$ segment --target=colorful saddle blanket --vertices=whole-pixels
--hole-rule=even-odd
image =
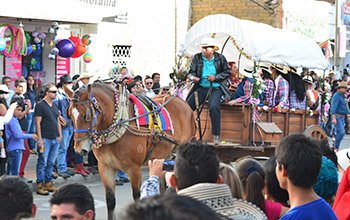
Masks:
[[[154,128],[158,129],[162,131],[171,131],[173,134],[173,127],[171,119],[169,113],[164,106],[161,109],[161,105],[159,103],[155,102],[158,106],[158,110],[155,114],[151,113],[137,119],[136,121],[138,126],[147,126],[150,128]],[[129,99],[134,103],[135,109],[135,115],[138,116],[143,115],[152,111],[148,108],[146,104],[141,101],[133,94],[129,94]]]

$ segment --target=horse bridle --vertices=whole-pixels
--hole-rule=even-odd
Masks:
[[[73,101],[76,105],[77,104],[83,105],[86,109],[86,113],[84,119],[85,121],[90,122],[90,127],[87,129],[78,129],[74,130],[74,132],[79,133],[86,133],[86,135],[82,137],[78,138],[75,138],[75,141],[81,141],[83,140],[92,138],[96,132],[93,127],[96,125],[97,119],[101,112],[100,106],[98,104],[96,99],[93,95],[91,87],[92,86],[88,84],[87,89],[89,93],[88,98],[86,101],[80,101],[78,95],[75,95]],[[92,112],[95,114],[93,114],[94,116],[92,121],[91,115],[92,117]]]

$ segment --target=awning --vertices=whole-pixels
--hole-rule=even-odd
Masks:
[[[103,17],[114,16],[118,13],[117,6],[117,0],[14,0],[10,1],[6,1],[2,2],[0,9],[0,15],[3,17],[9,17],[29,19],[35,19],[57,21],[67,22],[74,23],[92,23],[96,24],[102,21]]]

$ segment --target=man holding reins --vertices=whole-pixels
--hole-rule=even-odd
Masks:
[[[211,120],[212,128],[213,141],[216,145],[220,143],[220,126],[221,122],[220,105],[220,99],[223,93],[220,87],[220,83],[229,77],[231,73],[226,59],[223,55],[216,52],[218,48],[217,44],[213,38],[204,38],[201,44],[202,52],[196,54],[193,58],[190,68],[188,78],[195,82],[195,86],[193,88],[189,93],[187,100],[193,111],[196,107],[194,93],[196,91],[198,92],[199,106],[204,102],[208,95],[209,104],[209,108]]]

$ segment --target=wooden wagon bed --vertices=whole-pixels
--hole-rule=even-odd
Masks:
[[[312,117],[308,112],[307,114],[302,110],[278,112],[266,111],[260,110],[257,114],[259,118],[254,127],[252,118],[253,116],[251,107],[247,105],[240,105],[230,106],[226,104],[221,104],[221,133],[220,137],[222,142],[220,145],[216,146],[220,159],[227,162],[246,155],[259,156],[270,156],[274,153],[274,149],[278,142],[284,137],[293,133],[302,133],[306,131],[309,135],[319,139],[325,137],[323,130],[318,125],[318,113],[314,111]],[[201,115],[201,124],[202,132],[204,132],[203,141],[206,142],[211,143],[213,139],[211,132],[211,124],[210,115],[206,106]]]

